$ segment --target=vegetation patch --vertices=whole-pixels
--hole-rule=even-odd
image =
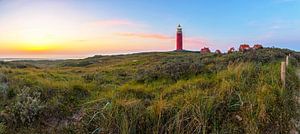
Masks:
[[[299,88],[299,82],[296,71],[300,58],[299,53],[284,49],[267,48],[243,53],[237,52],[229,54],[202,54],[191,52],[176,52],[144,53],[127,55],[105,56],[95,56],[90,58],[77,60],[43,61],[0,62],[0,69],[0,133],[139,133],[173,133],[177,134],[186,133],[288,133],[293,127],[291,120],[299,117],[296,112],[297,104],[293,96]],[[290,54],[290,64],[287,69],[286,88],[282,84],[280,78],[280,63]]]

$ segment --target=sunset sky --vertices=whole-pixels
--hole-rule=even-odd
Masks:
[[[220,49],[224,51],[232,46],[236,47],[240,44],[245,43],[250,44],[259,43],[265,46],[287,48],[300,51],[300,0],[208,0],[0,0],[0,57],[5,58],[12,57],[27,58],[31,57],[42,58],[81,58],[98,54],[116,54],[155,51],[170,51],[175,49],[175,35],[176,27],[179,23],[183,26],[184,38],[184,49],[193,50],[198,50],[202,47],[207,46],[213,50]]]

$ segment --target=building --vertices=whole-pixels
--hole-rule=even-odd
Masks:
[[[182,28],[180,24],[179,24],[177,28],[176,39],[176,51],[182,51],[183,49],[183,37]]]
[[[235,50],[234,46],[233,48],[232,46],[228,51],[227,53],[229,54],[234,52]]]
[[[200,53],[203,54],[211,53],[210,49],[205,47],[201,49]]]
[[[219,50],[216,50],[215,53],[217,54],[221,54],[223,53]]]
[[[240,44],[239,51],[241,52],[245,52],[251,49],[251,47],[247,44],[242,44],[241,46]]]
[[[255,44],[253,47],[254,50],[261,49],[263,49],[263,46],[259,44]]]

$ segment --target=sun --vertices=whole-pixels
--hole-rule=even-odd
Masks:
[[[25,44],[23,48],[24,50],[31,51],[45,51],[50,50],[50,46],[49,45],[45,45],[41,44],[40,45],[38,44],[32,45],[34,44]]]
[[[51,34],[50,34],[46,31],[41,30],[37,29],[31,29],[29,30],[25,30],[20,33],[21,40],[20,38],[20,40],[22,44],[22,49],[28,51],[46,51],[51,49],[53,47],[51,47],[54,41]]]

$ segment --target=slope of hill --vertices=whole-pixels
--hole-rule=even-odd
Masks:
[[[11,133],[39,133],[47,131],[49,133],[150,133],[252,133],[287,133],[294,127],[291,120],[297,118],[297,103],[292,96],[298,91],[299,83],[296,73],[296,68],[300,60],[300,55],[294,51],[272,48],[268,48],[244,53],[236,53],[220,55],[216,54],[208,54],[202,55],[195,52],[177,52],[143,53],[127,55],[105,56],[96,56],[85,59],[77,60],[43,61],[27,61],[1,62],[0,75],[0,104],[1,116],[0,131]],[[291,53],[290,64],[287,71],[287,86],[283,89],[280,79],[280,62]]]

